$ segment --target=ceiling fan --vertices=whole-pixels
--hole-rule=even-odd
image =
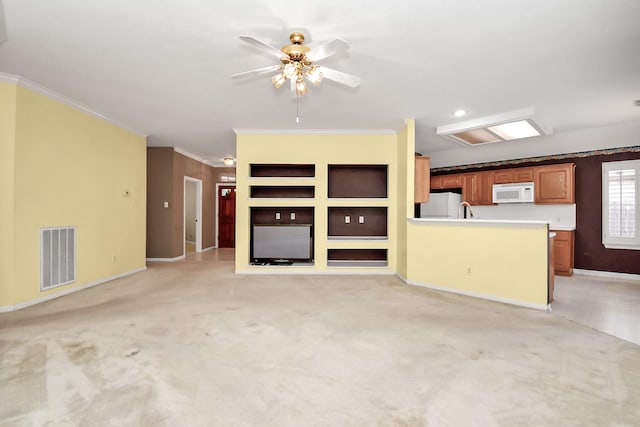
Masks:
[[[343,40],[338,38],[327,42],[313,49],[303,45],[304,35],[299,32],[292,32],[289,37],[291,44],[278,49],[263,41],[251,36],[240,36],[240,39],[255,47],[275,56],[280,60],[280,64],[260,68],[232,75],[232,78],[239,78],[271,73],[277,71],[278,73],[272,76],[272,83],[278,89],[289,79],[292,92],[297,96],[304,96],[307,92],[306,80],[317,87],[324,78],[351,87],[358,87],[361,81],[358,77],[316,64],[316,62],[340,52],[346,51],[350,46]]]

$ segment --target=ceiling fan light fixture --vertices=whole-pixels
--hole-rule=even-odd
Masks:
[[[307,77],[310,82],[315,86],[319,86],[322,80],[323,76],[321,72],[315,67],[314,67],[307,73]]]
[[[224,157],[223,160],[224,165],[229,166],[233,166],[235,162],[235,160],[233,157],[227,156],[228,157]]]
[[[296,75],[298,72],[296,65],[292,61],[284,66],[283,73],[284,76],[288,79],[293,79]]]
[[[285,75],[283,73],[279,73],[279,74],[273,76],[272,78],[272,82],[276,89],[279,89],[284,83],[287,79]]]
[[[307,88],[302,77],[303,76],[298,76],[298,77],[296,81],[296,93],[298,96],[302,96],[306,94],[307,92]]]

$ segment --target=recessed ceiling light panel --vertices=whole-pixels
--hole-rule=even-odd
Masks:
[[[466,115],[467,115],[467,111],[463,109],[460,109],[455,111],[451,114],[455,117],[462,117]]]
[[[506,141],[537,136],[550,133],[551,132],[532,119],[535,112],[533,108],[519,110],[465,121],[461,122],[437,127],[436,132],[439,135],[467,145],[475,146],[490,143]]]

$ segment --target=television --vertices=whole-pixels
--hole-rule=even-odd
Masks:
[[[251,258],[254,263],[285,264],[289,264],[295,261],[311,261],[313,258],[313,249],[312,224],[272,224],[270,225],[254,225],[252,231]]]

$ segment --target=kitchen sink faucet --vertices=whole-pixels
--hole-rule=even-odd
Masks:
[[[468,209],[469,218],[473,218],[473,216],[474,216],[472,211],[471,206],[468,202],[464,201],[459,204],[458,210],[458,214],[457,218],[460,219],[461,217],[463,218],[467,218],[466,213],[463,207],[467,207]],[[461,212],[465,212],[462,214],[461,216]]]

